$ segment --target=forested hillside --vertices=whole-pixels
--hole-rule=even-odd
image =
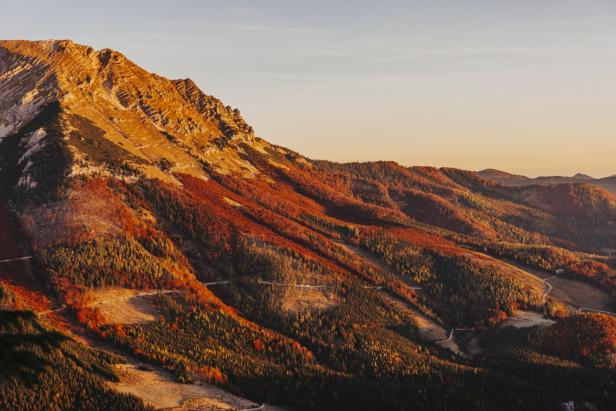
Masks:
[[[341,164],[310,159],[257,137],[238,111],[201,92],[191,80],[171,81],[143,70],[115,51],[99,51],[67,41],[33,42],[0,42],[0,170],[1,200],[0,267],[2,364],[0,378],[0,404],[9,409],[140,409],[164,406],[146,390],[121,373],[127,364],[142,364],[133,375],[156,374],[177,389],[193,390],[174,404],[187,409],[212,385],[257,404],[276,404],[304,409],[523,410],[558,410],[562,401],[574,400],[581,408],[609,410],[616,399],[616,325],[612,312],[616,311],[616,196],[589,184],[507,187],[462,170],[404,166],[391,162]]]

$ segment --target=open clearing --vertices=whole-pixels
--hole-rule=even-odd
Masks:
[[[535,277],[542,280],[547,279],[553,288],[550,295],[562,301],[575,308],[586,308],[596,310],[609,310],[608,303],[609,299],[607,294],[601,290],[585,282],[562,278],[553,276],[555,275],[514,263],[508,262],[509,264],[513,265]]]
[[[103,350],[123,358],[125,363],[114,365],[115,374],[119,377],[119,382],[107,382],[108,387],[123,393],[133,394],[149,405],[157,409],[202,411],[207,410],[265,410],[280,411],[284,409],[267,405],[261,408],[254,402],[237,396],[210,384],[185,384],[176,381],[170,372],[156,365],[144,363],[126,352],[110,345],[96,337],[73,318],[65,317],[66,323],[71,329],[65,329],[72,337],[90,347]],[[159,315],[152,300],[158,292],[147,292],[136,290],[112,288],[89,293],[91,297],[90,306],[99,307],[105,316],[116,321],[149,321]],[[66,311],[59,311],[60,317],[68,315]],[[167,293],[176,292],[167,289]]]
[[[135,290],[119,288],[107,288],[88,291],[85,297],[85,305],[89,308],[97,308],[108,323],[115,324],[135,324],[153,321],[160,315],[160,311],[153,301],[156,297],[156,293],[145,293],[139,290]]]
[[[284,291],[284,295],[282,299],[282,310],[286,312],[320,311],[332,308],[339,303],[339,299],[335,292],[326,289],[308,288],[286,287]]]
[[[459,347],[454,339],[447,340],[449,336],[449,331],[405,302],[398,299],[392,296],[387,293],[383,293],[384,296],[391,304],[408,313],[412,316],[418,329],[420,335],[428,341],[435,342],[442,347],[446,348],[459,355],[465,355]]]
[[[549,326],[555,323],[555,321],[545,318],[543,314],[537,312],[521,310],[517,310],[514,317],[508,318],[504,320],[501,326],[512,326],[516,328],[524,328],[536,326],[540,326],[542,327]]]
[[[140,398],[146,403],[158,409],[191,410],[242,410],[255,408],[259,405],[252,402],[236,396],[216,387],[209,385],[185,384],[176,382],[165,372],[161,370],[155,370],[135,364],[118,364],[115,369],[121,382],[109,384],[112,388],[120,392],[132,394]]]

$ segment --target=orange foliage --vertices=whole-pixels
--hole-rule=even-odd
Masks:
[[[385,231],[400,239],[407,241],[412,244],[418,246],[430,249],[445,251],[449,254],[454,255],[458,255],[464,251],[449,240],[427,232],[413,228],[391,227],[393,228],[387,228]],[[380,230],[377,228],[373,228],[367,232],[374,232]]]
[[[199,378],[209,383],[216,384],[222,384],[226,383],[228,379],[227,376],[222,373],[218,368],[214,367],[207,366],[203,366],[196,370],[195,375]]]
[[[488,324],[492,327],[495,327],[507,318],[507,313],[501,310],[493,310],[494,314],[487,319]]]
[[[101,333],[100,326],[105,325],[106,321],[100,312],[99,308],[90,308],[82,307],[77,310],[77,318],[79,322],[85,325],[90,329],[100,334]]]

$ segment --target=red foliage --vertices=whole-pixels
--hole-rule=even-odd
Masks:
[[[459,255],[467,252],[468,251],[459,247],[452,242],[442,237],[429,233],[425,231],[412,228],[406,228],[394,227],[384,230],[387,232],[398,238],[408,242],[414,245],[430,249],[442,251],[446,254],[455,255]],[[369,231],[376,231],[379,229],[376,228]]]
[[[253,344],[256,351],[263,351],[265,348],[265,346],[262,340],[261,339],[257,339],[255,340],[254,340]]]
[[[493,232],[483,227],[471,217],[462,211],[463,209],[453,204],[444,198],[435,194],[423,192],[415,189],[409,189],[399,193],[404,196],[406,206],[403,211],[420,221],[433,225],[466,234],[471,234],[487,238],[495,236]]]
[[[616,365],[616,318],[603,314],[585,314],[583,315],[574,315],[558,320],[555,325],[546,329],[543,335],[543,344],[545,349],[563,357],[590,363],[597,366],[612,367]]]
[[[212,180],[205,181],[186,175],[180,175],[185,188],[184,201],[192,206],[204,208],[218,220],[227,224],[232,236],[247,235],[263,238],[270,243],[293,251],[301,255],[317,260],[334,271],[341,272],[339,267],[342,263],[329,253],[330,249],[337,247],[326,237],[286,217],[276,214],[247,198],[239,196]],[[223,196],[242,204],[241,208],[234,207],[223,200]]]

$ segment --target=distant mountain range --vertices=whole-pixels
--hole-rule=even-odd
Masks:
[[[571,177],[563,176],[543,176],[532,178],[523,175],[513,174],[494,169],[486,169],[475,173],[479,176],[502,185],[509,186],[545,185],[552,184],[581,183],[586,183],[596,185],[616,194],[616,175],[603,178],[594,178],[585,174],[578,173]]]

